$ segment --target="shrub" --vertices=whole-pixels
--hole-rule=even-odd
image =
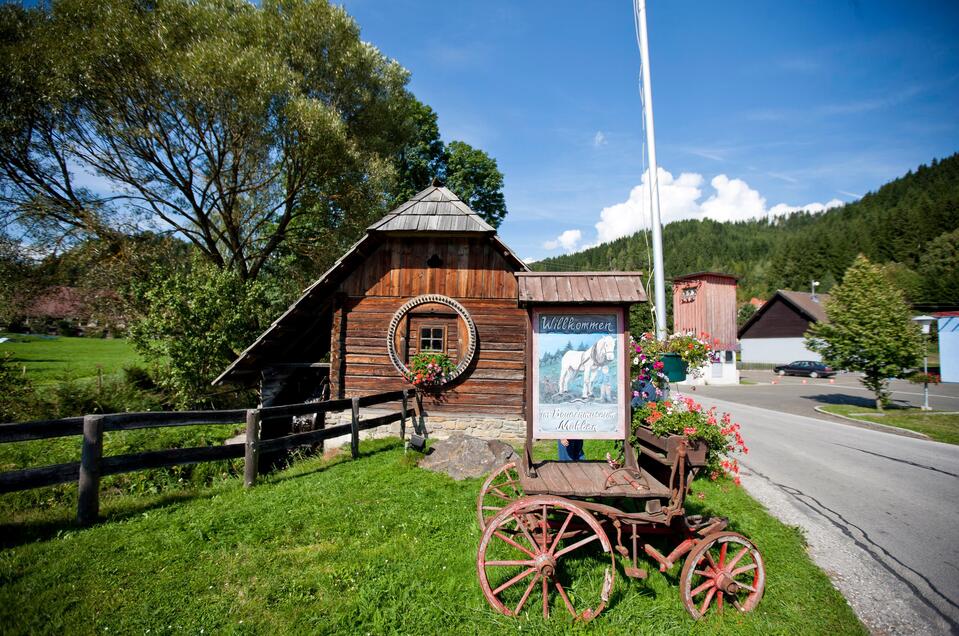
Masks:
[[[140,305],[145,307],[145,315],[131,326],[131,339],[139,353],[163,370],[155,377],[157,382],[174,400],[178,409],[212,405],[211,383],[260,332],[259,318],[268,306],[265,284],[244,281],[234,272],[196,260],[189,271],[156,276],[135,290]]]
[[[0,422],[8,422],[33,419],[37,407],[38,399],[35,389],[30,380],[14,362],[11,353],[0,354]]]

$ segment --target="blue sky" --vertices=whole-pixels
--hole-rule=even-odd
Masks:
[[[852,200],[915,167],[959,151],[959,2],[802,1],[708,2],[649,0],[648,17],[657,148],[664,220],[709,217],[723,220],[787,213],[795,206],[820,208]],[[643,145],[638,79],[639,61],[630,2],[512,1],[454,2],[350,0],[344,4],[362,28],[362,36],[412,71],[411,90],[437,111],[443,138],[464,140],[493,154],[505,176],[508,216],[499,233],[522,258],[543,258],[638,230],[642,215]]]

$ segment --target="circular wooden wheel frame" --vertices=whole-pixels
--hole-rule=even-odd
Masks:
[[[724,604],[731,604],[737,610],[744,613],[755,609],[763,595],[765,583],[765,569],[762,557],[757,548],[744,536],[734,532],[723,531],[707,535],[688,555],[680,575],[680,592],[686,610],[695,619],[700,619],[712,608],[719,613],[723,612]]]
[[[477,499],[477,518],[480,530],[485,530],[487,523],[503,509],[511,503],[523,497],[523,492],[519,479],[516,462],[508,462],[491,473],[484,482]]]
[[[575,620],[589,621],[601,612],[608,601],[614,581],[615,557],[606,533],[593,515],[570,500],[553,496],[535,496],[521,499],[509,505],[488,521],[479,546],[477,558],[477,571],[484,596],[493,608],[508,616],[519,616],[536,587],[541,587],[543,617],[548,619],[551,591],[560,597],[565,608]],[[605,570],[601,587],[596,595],[579,595],[571,599],[558,577],[564,557],[597,540],[610,559],[609,567]],[[496,543],[512,558],[506,559],[488,559],[487,554]],[[507,606],[502,595],[515,587],[514,593],[523,592],[515,606]],[[591,605],[592,599],[584,601],[583,596],[597,596],[595,606],[578,609],[573,601]],[[508,578],[511,568],[518,573]],[[559,546],[565,538],[569,545]]]

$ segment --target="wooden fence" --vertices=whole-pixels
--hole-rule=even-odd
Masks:
[[[359,397],[244,410],[160,412],[107,414],[20,423],[0,424],[0,444],[78,435],[82,435],[81,461],[5,472],[0,472],[0,493],[29,489],[74,481],[78,483],[78,521],[82,526],[94,523],[99,515],[99,481],[102,476],[148,469],[244,457],[244,484],[248,489],[256,483],[260,453],[284,450],[350,434],[352,457],[358,457],[359,432],[400,421],[401,437],[405,437],[407,417],[414,416],[422,423],[420,405],[414,390],[407,389]],[[240,423],[246,421],[246,443],[171,449],[103,457],[103,432],[165,427]],[[261,439],[262,423],[267,420],[315,414],[317,429],[270,439]],[[402,403],[400,411],[360,421],[360,408],[397,401]],[[325,427],[325,413],[351,411],[350,423]]]

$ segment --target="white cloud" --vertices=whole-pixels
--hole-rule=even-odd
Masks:
[[[593,146],[597,148],[607,144],[607,139],[605,134],[601,131],[597,131],[594,136],[593,141]]]
[[[582,232],[578,229],[571,229],[563,232],[554,240],[543,242],[543,247],[548,250],[553,250],[560,247],[568,252],[576,251],[582,238]]]
[[[781,216],[800,211],[807,211],[813,213],[819,213],[837,207],[845,205],[845,202],[838,199],[833,199],[824,204],[817,202],[810,203],[805,205],[792,206],[782,203],[776,205],[769,209],[768,213],[772,216]]]
[[[649,170],[642,177],[642,183],[632,189],[627,201],[604,208],[600,214],[600,220],[596,225],[598,242],[602,243],[637,232],[648,223],[649,209]],[[704,178],[697,173],[683,173],[677,178],[662,168],[658,168],[658,182],[661,216],[663,223],[695,216],[699,213],[698,199],[702,196],[701,186]]]
[[[824,204],[817,202],[794,206],[782,202],[767,209],[767,200],[756,190],[750,187],[745,181],[722,174],[713,177],[710,182],[713,193],[702,201],[704,177],[697,173],[681,173],[678,178],[662,168],[658,168],[658,182],[661,218],[663,224],[684,219],[713,219],[719,221],[738,221],[762,217],[767,215],[780,216],[802,210],[818,213],[845,204],[836,198]],[[600,220],[595,225],[597,233],[596,244],[610,241],[635,233],[648,225],[649,213],[649,187],[647,170],[640,184],[632,189],[627,200],[601,209]],[[578,249],[584,249],[591,245],[581,243]],[[551,241],[554,245],[553,250],[560,243]],[[576,248],[566,248],[569,252]]]
[[[740,179],[730,179],[723,173],[713,178],[710,183],[717,192],[708,198],[701,206],[701,216],[719,221],[732,221],[758,217],[765,213],[766,199]]]

